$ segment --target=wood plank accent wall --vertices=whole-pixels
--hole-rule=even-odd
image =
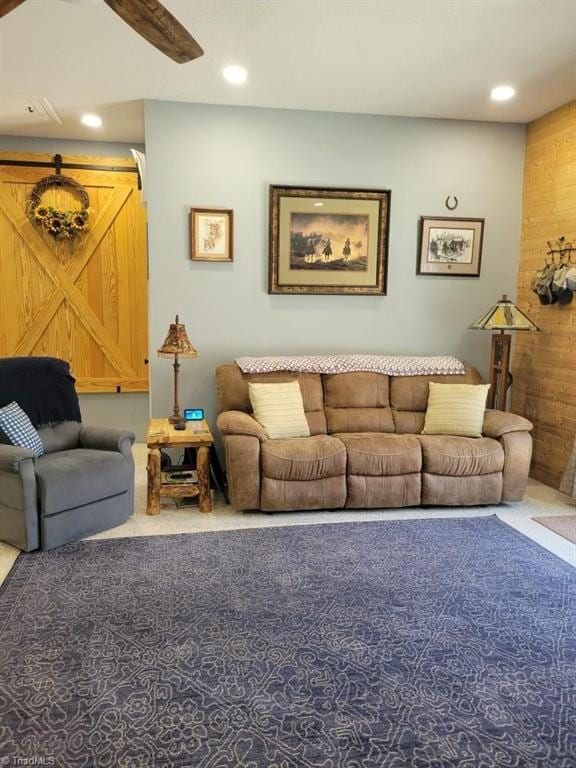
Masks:
[[[54,172],[51,168],[20,165],[0,165],[0,356],[48,355],[69,360],[79,392],[148,391],[147,290],[146,212],[141,203],[136,172],[84,168],[63,169],[62,173],[75,179],[86,187],[90,197],[89,231],[87,237],[73,247],[57,247],[49,235],[41,232],[27,217],[27,201],[34,184],[41,178]],[[64,163],[132,168],[136,165],[129,158],[63,156]],[[65,209],[79,208],[78,202],[67,189],[49,189],[43,197],[43,203]],[[41,154],[0,152],[1,160],[50,162],[53,156]]]
[[[512,388],[512,410],[529,418],[534,424],[534,449],[532,476],[553,487],[558,487],[569,458],[576,434],[576,297],[570,305],[542,306],[531,289],[531,280],[536,269],[542,268],[548,240],[554,241],[562,235],[576,245],[576,101],[537,120],[528,127],[524,176],[522,236],[517,288],[517,303],[541,329],[541,333],[516,333],[513,362],[514,384]]]

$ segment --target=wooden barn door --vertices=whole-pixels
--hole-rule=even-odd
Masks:
[[[62,168],[62,174],[70,176],[86,188],[91,198],[88,235],[71,249],[67,244],[59,245],[28,219],[27,202],[33,186],[43,177],[54,173],[54,168],[20,164],[3,165],[1,161],[43,163],[53,161],[50,155],[0,152],[0,356],[50,355],[70,361],[79,392],[148,391],[147,290],[147,255],[145,210],[141,203],[134,163],[127,158],[62,157],[64,165],[100,167]],[[79,202],[66,189],[50,189],[43,196],[42,203],[64,209],[78,209]]]

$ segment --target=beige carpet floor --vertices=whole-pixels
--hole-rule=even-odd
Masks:
[[[146,511],[146,446],[139,444],[135,446],[136,478],[135,513],[125,524],[91,537],[91,539],[191,533],[249,528],[359,521],[488,516],[495,514],[505,522],[570,563],[576,566],[576,546],[532,518],[553,516],[558,517],[574,515],[574,509],[566,496],[536,481],[530,481],[524,500],[519,503],[482,507],[422,508],[391,510],[349,510],[285,513],[238,512],[228,506],[218,494],[214,494],[214,510],[204,515],[195,507],[178,507],[168,499],[159,516],[147,516]],[[4,579],[19,553],[17,549],[0,541],[0,582]]]
[[[564,516],[536,517],[535,520],[561,536],[570,542],[576,545],[576,515],[566,515]]]

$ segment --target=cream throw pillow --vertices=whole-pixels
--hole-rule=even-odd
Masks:
[[[268,438],[273,439],[281,439],[311,436],[304,410],[303,401],[300,386],[297,381],[286,383],[249,383],[249,395],[255,419],[261,424]]]
[[[458,436],[481,437],[487,396],[490,385],[448,384],[441,384],[429,382],[429,395],[424,427],[422,434],[454,435]]]

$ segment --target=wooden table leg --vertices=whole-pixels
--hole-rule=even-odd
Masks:
[[[161,451],[157,448],[150,448],[148,454],[148,462],[147,466],[148,474],[147,513],[149,515],[156,515],[160,513],[160,495],[161,473]]]
[[[205,445],[197,448],[197,477],[199,493],[199,509],[203,513],[212,511],[212,505],[210,485],[209,450]]]

